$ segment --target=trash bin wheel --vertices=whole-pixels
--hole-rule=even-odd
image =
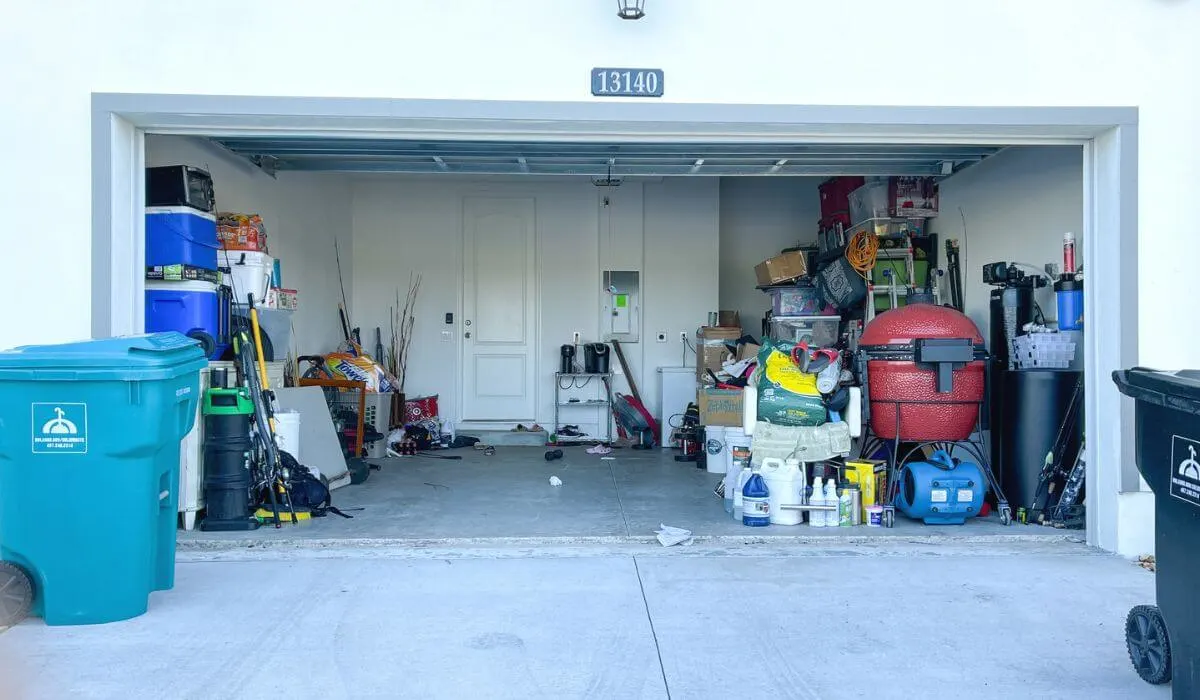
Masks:
[[[1130,659],[1138,675],[1145,681],[1152,684],[1163,684],[1171,681],[1172,667],[1170,644],[1165,622],[1157,606],[1141,605],[1131,609],[1127,617],[1125,630],[1127,647]]]
[[[15,625],[22,621],[31,611],[33,600],[33,591],[31,579],[22,568],[7,562],[0,562],[0,627],[7,627]]]

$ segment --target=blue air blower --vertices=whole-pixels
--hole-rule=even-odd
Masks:
[[[987,491],[987,482],[979,467],[971,462],[965,462],[952,458],[946,451],[938,450],[927,461],[907,463],[903,468],[895,504],[903,513],[912,518],[923,520],[925,524],[964,524],[968,518],[976,517],[982,508]]]

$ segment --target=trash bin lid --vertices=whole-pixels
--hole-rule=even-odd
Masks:
[[[1113,371],[1113,379],[1121,393],[1138,400],[1200,415],[1200,370],[1182,370],[1175,372],[1169,372],[1139,367],[1133,369]]]
[[[0,352],[0,381],[147,381],[168,379],[205,369],[207,360],[198,341],[176,332],[166,332],[53,345],[28,345]]]

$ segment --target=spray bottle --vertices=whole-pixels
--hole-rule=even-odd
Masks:
[[[852,525],[853,500],[851,495],[850,482],[845,480],[841,482],[842,491],[839,500],[839,527],[848,527]]]
[[[824,504],[827,506],[834,506],[832,510],[825,511],[826,521],[825,520],[826,527],[838,527],[840,522],[839,509],[839,499],[837,491],[837,483],[835,477],[831,477],[825,481],[824,488]]]
[[[822,478],[814,475],[812,489],[812,493],[809,499],[809,504],[815,506],[822,506],[826,504],[822,484]],[[813,510],[809,512],[809,523],[811,527],[825,527],[827,520],[825,511]]]

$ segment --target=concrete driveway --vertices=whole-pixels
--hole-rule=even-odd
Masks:
[[[642,544],[473,548],[316,548],[312,550],[183,552],[175,590],[153,596],[149,614],[131,621],[95,627],[49,628],[33,619],[0,635],[0,698],[248,698],[295,696],[326,698],[933,698],[1169,698],[1169,687],[1148,687],[1135,675],[1124,652],[1123,619],[1130,606],[1154,601],[1154,576],[1134,564],[1069,542],[929,543],[882,542],[873,544],[697,546],[664,549]]]

